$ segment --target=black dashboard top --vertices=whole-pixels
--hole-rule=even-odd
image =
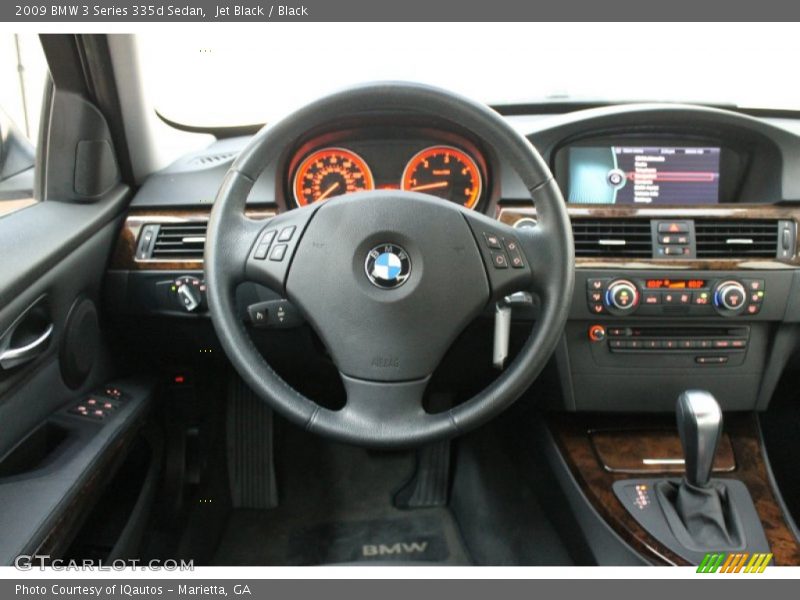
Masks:
[[[596,109],[582,110],[540,119],[532,123],[509,117],[539,150],[550,165],[563,190],[569,185],[569,154],[571,148],[600,146],[693,147],[721,148],[718,201],[757,204],[800,200],[800,136],[764,120],[729,111],[695,106],[660,104],[630,104]],[[423,124],[409,115],[397,115],[377,121],[354,119],[353,123],[332,125],[328,132],[312,132],[272,164],[267,165],[253,188],[247,203],[287,209],[295,205],[292,182],[299,160],[312,149],[333,145],[369,154],[372,170],[380,173],[384,185],[399,184],[402,165],[414,152],[434,144],[452,145],[474,157],[488,183],[480,200],[479,209],[489,213],[498,203],[528,201],[527,191],[520,180],[493,151],[454,124]],[[184,156],[146,180],[134,198],[132,207],[165,208],[185,208],[212,204],[225,173],[250,138],[243,136],[218,141],[201,150]]]

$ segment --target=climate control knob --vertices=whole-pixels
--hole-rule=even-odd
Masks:
[[[717,309],[724,312],[733,313],[739,313],[744,309],[746,302],[746,291],[744,287],[740,282],[733,280],[721,282],[717,287],[714,294],[714,304]]]
[[[615,280],[609,284],[606,292],[605,303],[608,309],[615,312],[628,312],[634,309],[638,306],[640,297],[638,289],[635,284],[627,280]]]

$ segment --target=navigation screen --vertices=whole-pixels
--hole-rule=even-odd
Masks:
[[[581,204],[662,205],[681,205],[714,204],[719,201],[720,147],[607,146],[603,147],[573,147],[569,149],[569,187],[568,202]]]

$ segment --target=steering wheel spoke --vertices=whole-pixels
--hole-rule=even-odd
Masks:
[[[409,381],[374,381],[356,378],[340,373],[347,395],[346,405],[340,410],[334,411],[323,409],[318,410],[307,426],[309,431],[329,432],[334,431],[343,436],[358,431],[362,442],[374,447],[404,447],[412,443],[454,435],[458,432],[456,426],[448,413],[429,414],[423,407],[423,399],[430,377]],[[427,423],[424,438],[419,437],[419,422]]]
[[[344,374],[340,374],[346,391],[347,403],[343,410],[348,417],[371,421],[372,426],[380,428],[411,418],[418,418],[425,414],[422,401],[430,376],[417,380],[396,382],[392,381],[373,381],[350,377]]]

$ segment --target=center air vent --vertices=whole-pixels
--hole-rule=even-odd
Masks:
[[[572,220],[572,226],[575,245],[575,254],[579,257],[613,257],[652,258],[652,249],[651,226],[649,220],[581,220]]]
[[[224,152],[212,154],[208,154],[194,157],[189,164],[207,166],[217,164],[229,161],[235,157],[237,153],[232,151],[230,152]]]
[[[207,223],[180,223],[160,224],[149,257],[153,259],[178,260],[195,260],[202,259],[204,250],[206,235]]]
[[[696,254],[698,258],[713,258],[756,257],[775,258],[778,252],[779,222],[774,220],[729,220],[725,221],[695,220]]]

